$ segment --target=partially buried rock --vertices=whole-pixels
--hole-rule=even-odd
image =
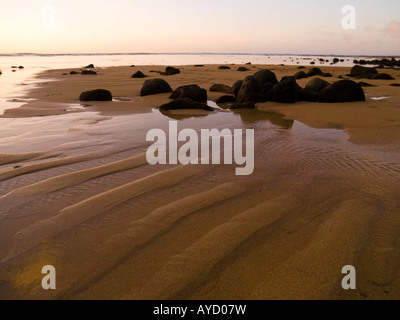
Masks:
[[[172,92],[173,91],[169,84],[164,80],[162,79],[151,79],[145,81],[141,90],[140,95],[143,96],[152,95],[156,94]]]
[[[229,107],[231,110],[248,109],[255,109],[255,104],[252,102],[249,102],[245,103],[236,103]]]
[[[400,87],[400,84],[396,83],[392,84],[389,85],[395,87]]]
[[[360,81],[362,82],[358,82],[358,84],[362,87],[375,87],[377,86],[364,82]]]
[[[178,88],[171,94],[170,99],[190,98],[191,99],[198,102],[207,102],[207,92],[206,90],[201,88],[197,85],[186,85]]]
[[[318,76],[322,76],[323,74],[323,72],[321,71],[322,70],[316,67],[312,68],[307,74],[307,77]]]
[[[365,67],[357,65],[351,69],[351,75],[352,77],[361,78],[370,78],[375,75],[378,74],[378,71],[374,68]]]
[[[239,80],[235,82],[233,86],[232,86],[235,97],[237,97],[239,91],[243,83],[243,80]]]
[[[227,70],[232,69],[228,66],[221,66],[217,69],[223,70]]]
[[[378,80],[394,80],[394,79],[391,75],[384,73],[379,73],[377,74],[372,76],[371,79]]]
[[[77,71],[72,71],[71,70],[70,75],[75,75],[81,73]]]
[[[307,78],[307,74],[303,71],[300,71],[296,73],[294,77],[296,78],[294,79],[300,79]]]
[[[214,111],[214,109],[210,107],[205,103],[198,102],[193,100],[189,98],[179,98],[170,102],[159,107],[160,111],[176,110],[195,109],[199,110]]]
[[[329,86],[328,82],[322,79],[318,78],[315,78],[310,81],[307,84],[301,92],[299,99],[299,100],[313,102],[318,101],[321,91],[325,88]]]
[[[110,91],[103,89],[97,89],[95,90],[83,92],[80,96],[80,101],[112,101],[112,95]]]
[[[18,68],[20,69],[24,69],[24,66],[19,66]]]
[[[233,92],[233,88],[229,86],[222,84],[215,84],[211,86],[209,90],[211,92],[218,92],[232,94]]]
[[[244,67],[240,67],[236,70],[242,72],[250,71],[248,68]]]
[[[272,88],[269,92],[267,96],[267,100],[276,102],[285,103],[294,103],[297,101],[300,94],[302,90],[298,85],[294,77],[283,77],[281,81]]]
[[[165,73],[167,75],[173,75],[181,73],[179,72],[181,71],[177,68],[175,68],[170,66],[166,68]]]
[[[233,96],[229,95],[225,95],[220,97],[219,97],[216,102],[217,104],[228,103],[236,102],[236,98]]]
[[[265,96],[262,88],[258,80],[253,76],[248,76],[244,80],[240,89],[237,95],[236,103],[241,103],[252,102],[254,103],[261,102],[265,101]]]
[[[335,82],[327,87],[321,91],[319,102],[327,102],[331,103],[336,102],[346,102],[365,101],[365,95],[363,90],[360,85],[353,81],[349,80],[341,80],[336,82]]]
[[[83,68],[89,69],[93,69],[94,67],[94,65],[92,64],[90,64],[87,66]]]
[[[83,75],[97,75],[97,72],[90,70],[84,70],[80,73]]]
[[[140,71],[137,71],[136,73],[131,76],[131,78],[143,78],[147,77]]]

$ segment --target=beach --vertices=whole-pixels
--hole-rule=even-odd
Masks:
[[[400,88],[390,84],[400,83],[400,69],[385,69],[395,80],[364,80],[375,86],[363,88],[367,101],[336,103],[299,102],[293,103],[261,102],[253,109],[230,110],[224,103],[212,112],[197,110],[160,111],[158,107],[169,102],[170,92],[140,97],[140,92],[145,80],[159,78],[166,80],[172,88],[195,84],[207,90],[209,106],[226,93],[209,91],[214,84],[231,85],[261,70],[267,69],[275,73],[278,79],[296,74],[300,67],[294,61],[293,65],[226,64],[230,69],[220,70],[221,64],[174,65],[181,73],[169,76],[163,75],[166,65],[95,67],[96,75],[69,74],[83,68],[53,69],[42,72],[35,77],[35,85],[20,98],[18,107],[6,109],[0,120],[0,299],[255,299],[400,299],[399,267],[400,197]],[[255,129],[255,171],[250,176],[235,176],[235,165],[149,165],[145,153],[151,143],[146,140],[147,131],[156,128],[167,130],[170,121],[178,121],[179,129]],[[52,264],[57,270],[57,291],[44,291],[41,286],[41,267]],[[357,270],[357,290],[342,290],[342,267],[353,264]],[[317,65],[332,76],[323,79],[331,83],[349,76],[351,66]],[[105,89],[112,93],[113,101],[78,101],[82,91]],[[303,89],[311,77],[295,80]],[[140,79],[130,78],[138,70],[148,77]],[[245,72],[236,71],[240,67],[248,68]],[[314,67],[306,64],[305,72]]]

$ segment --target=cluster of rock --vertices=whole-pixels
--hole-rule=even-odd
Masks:
[[[219,98],[216,103],[223,103],[230,102],[235,103],[229,108],[233,109],[248,108],[254,108],[256,103],[270,101],[282,103],[294,103],[298,101],[323,102],[344,102],[365,101],[365,95],[363,90],[360,85],[353,81],[349,80],[343,80],[332,83],[332,84],[320,78],[315,78],[308,82],[304,89],[297,84],[295,77],[291,76],[284,77],[278,82],[275,74],[268,69],[257,71],[254,75],[246,77],[244,80],[237,81],[231,88],[234,95],[230,96],[226,95]],[[219,84],[211,87],[212,91],[217,91],[225,93],[229,93],[229,87]],[[317,70],[312,70],[311,75]]]
[[[361,65],[356,65],[351,69],[351,73],[349,76],[359,79],[364,79],[385,80],[394,80],[394,78],[390,75],[386,73],[379,73],[375,68],[367,67],[359,66]]]
[[[385,67],[389,68],[400,67],[400,59],[398,60],[394,59],[396,58],[389,59],[383,58],[385,59],[381,59],[365,60],[364,59],[358,60],[354,60],[353,62],[354,64],[365,65],[375,65],[379,67],[377,68],[385,68]]]
[[[322,72],[322,70],[316,67],[314,67],[306,73],[305,71],[300,71],[294,75],[295,79],[301,79],[316,76],[328,77],[332,77],[332,74]]]

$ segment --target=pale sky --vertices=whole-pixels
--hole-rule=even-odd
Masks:
[[[46,53],[136,53],[141,52],[158,53],[181,52],[195,53],[200,52],[223,53],[264,53],[368,55],[400,55],[400,0],[383,0],[379,1],[363,0],[171,0],[0,0],[0,53],[19,53],[23,52]],[[342,9],[343,5],[353,5],[356,10],[356,30],[346,30],[342,28]]]

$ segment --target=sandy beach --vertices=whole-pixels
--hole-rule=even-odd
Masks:
[[[178,66],[180,73],[172,76],[159,75],[166,66],[148,66],[95,68],[97,75],[69,74],[74,69],[50,70],[37,75],[38,85],[27,93],[27,103],[17,108],[5,110],[0,119],[0,299],[353,299],[400,299],[399,251],[400,209],[400,87],[390,85],[400,83],[400,69],[385,69],[395,80],[362,80],[375,86],[363,88],[367,101],[339,103],[298,102],[293,104],[272,102],[257,103],[254,110],[229,110],[225,104],[213,112],[194,110],[160,112],[157,107],[170,101],[168,93],[140,97],[140,91],[146,79],[164,78],[173,89],[185,85],[196,84],[207,90],[208,101],[215,101],[226,93],[208,91],[213,84],[231,85],[260,70],[269,69],[280,79],[298,73],[298,66],[257,65],[236,65],[227,70],[218,69],[220,65]],[[153,128],[167,129],[169,120],[178,120],[180,128],[255,129],[255,170],[251,176],[235,176],[234,165],[148,165],[145,153],[150,144],[146,139],[146,133]],[[57,291],[42,291],[40,269],[45,265],[54,265],[57,270]],[[115,99],[105,102],[79,102],[81,92],[100,88],[109,90]],[[342,267],[353,264],[357,270],[357,290],[345,291],[341,288]],[[350,73],[350,67],[319,66],[333,75],[325,81],[332,83]],[[130,78],[138,70],[148,76],[143,79]],[[311,78],[296,80],[303,89]],[[250,71],[238,72],[237,67],[246,67]],[[313,66],[305,66],[306,73]]]

